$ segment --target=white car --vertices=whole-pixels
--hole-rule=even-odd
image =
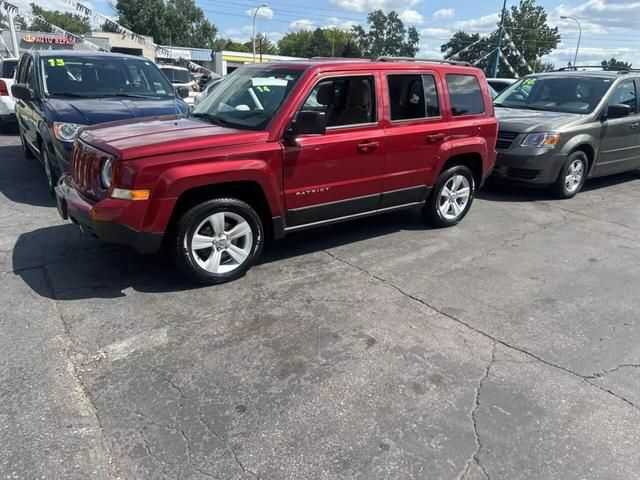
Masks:
[[[211,81],[205,86],[203,90],[196,95],[194,101],[194,107],[198,105],[205,98],[220,84],[223,79],[219,78],[220,79],[215,79]]]
[[[183,100],[189,105],[193,105],[196,96],[199,91],[199,87],[198,84],[187,68],[169,65],[163,65],[158,68],[166,75],[174,87],[185,87],[189,88],[189,96]]]
[[[11,93],[11,86],[14,82],[15,71],[19,60],[15,58],[5,58],[0,60],[0,131],[4,132],[16,127],[15,104],[14,99]]]
[[[498,94],[517,81],[516,79],[510,78],[488,78],[487,81],[488,83]]]

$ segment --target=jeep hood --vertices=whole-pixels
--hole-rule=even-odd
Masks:
[[[207,122],[188,118],[181,118],[173,116],[168,116],[137,121],[116,122],[83,129],[80,135],[81,140],[97,148],[120,156],[124,160],[132,160],[138,158],[219,147],[224,147],[267,142],[269,132],[240,130],[213,125]]]
[[[499,130],[503,131],[521,133],[526,133],[562,130],[583,118],[582,114],[567,113],[535,110],[495,107],[495,113],[499,123]]]

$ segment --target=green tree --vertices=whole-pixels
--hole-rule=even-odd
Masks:
[[[163,0],[117,0],[115,7],[118,17],[118,23],[130,30],[139,34],[152,36],[156,43],[164,44],[169,43],[169,32],[166,27],[165,10],[165,4]]]
[[[357,39],[358,45],[363,55],[369,58],[375,58],[379,56],[406,56],[413,57],[419,51],[419,35],[415,27],[406,28],[396,12],[392,11],[386,14],[381,10],[376,10],[369,13],[367,17],[368,31],[365,31],[363,27],[359,25],[353,27],[353,31]]]
[[[61,12],[57,10],[46,10],[32,2],[30,5],[32,13],[47,21],[36,20],[26,27],[30,30],[44,32],[51,32],[53,31],[49,24],[52,24],[73,34],[80,35],[90,32],[91,29],[89,17],[84,16],[67,12]]]
[[[260,33],[256,35],[255,43],[256,53],[258,56],[260,53],[264,54],[273,55],[278,54],[278,49],[276,45],[266,37]],[[246,51],[253,52],[253,44],[252,40],[250,40],[244,44]]]
[[[614,57],[610,58],[612,59],[602,61],[601,64],[603,68],[616,69],[631,69],[633,64],[619,60]]]
[[[165,4],[164,0],[117,0],[115,7],[118,17],[118,23],[139,34],[152,36],[155,43],[186,47],[207,48],[213,48],[217,31],[216,27],[207,20],[202,9],[196,6],[194,0],[168,0]]]
[[[314,57],[347,57],[352,58],[361,56],[356,44],[356,38],[353,32],[340,29],[335,27],[330,28],[318,28],[314,31],[302,30],[286,34],[278,43],[278,48],[281,55],[307,58]]]
[[[505,12],[505,29],[506,35],[503,42],[502,51],[509,63],[520,76],[530,73],[525,63],[535,72],[554,70],[553,64],[542,62],[541,57],[550,53],[558,46],[561,38],[557,28],[549,26],[545,9],[541,6],[536,5],[535,0],[520,0],[519,4]],[[487,75],[491,75],[495,58],[495,53],[490,53],[496,48],[498,39],[498,29],[492,34],[481,40],[480,35],[463,32],[456,32],[450,40],[441,46],[441,50],[446,58],[453,56],[468,47],[469,48],[453,58],[474,63],[478,61],[477,66],[484,69]],[[512,77],[513,75],[502,59],[497,76],[504,77]],[[521,56],[511,49],[511,40]],[[478,62],[483,56],[485,58]]]
[[[247,47],[246,44],[235,42],[229,39],[216,38],[213,43],[212,50],[216,52],[219,51],[225,50],[239,52],[251,52],[251,48]]]

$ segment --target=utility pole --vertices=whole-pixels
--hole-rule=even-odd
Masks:
[[[504,26],[506,11],[506,0],[504,0],[501,17],[499,32],[494,64],[493,69],[492,77],[497,77],[498,70],[502,43],[504,32]]]
[[[575,22],[578,26],[579,31],[579,35],[575,53],[573,65],[574,69],[577,65],[577,60],[581,41],[582,33],[581,23],[575,17],[569,16],[561,16],[560,18],[564,20],[571,20]]]
[[[19,46],[17,41],[17,37],[14,23],[13,12],[7,8],[7,13],[9,26],[12,40],[12,44],[14,51],[14,55],[16,59],[20,56],[19,51]]]

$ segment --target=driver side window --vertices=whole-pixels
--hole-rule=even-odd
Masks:
[[[630,107],[632,115],[637,113],[637,99],[635,85],[634,81],[626,81],[616,87],[609,100],[608,105],[623,104]]]
[[[320,81],[313,89],[300,110],[325,112],[327,121],[327,127],[344,127],[372,123],[376,121],[374,81],[372,76],[352,76],[348,77],[338,77]]]

